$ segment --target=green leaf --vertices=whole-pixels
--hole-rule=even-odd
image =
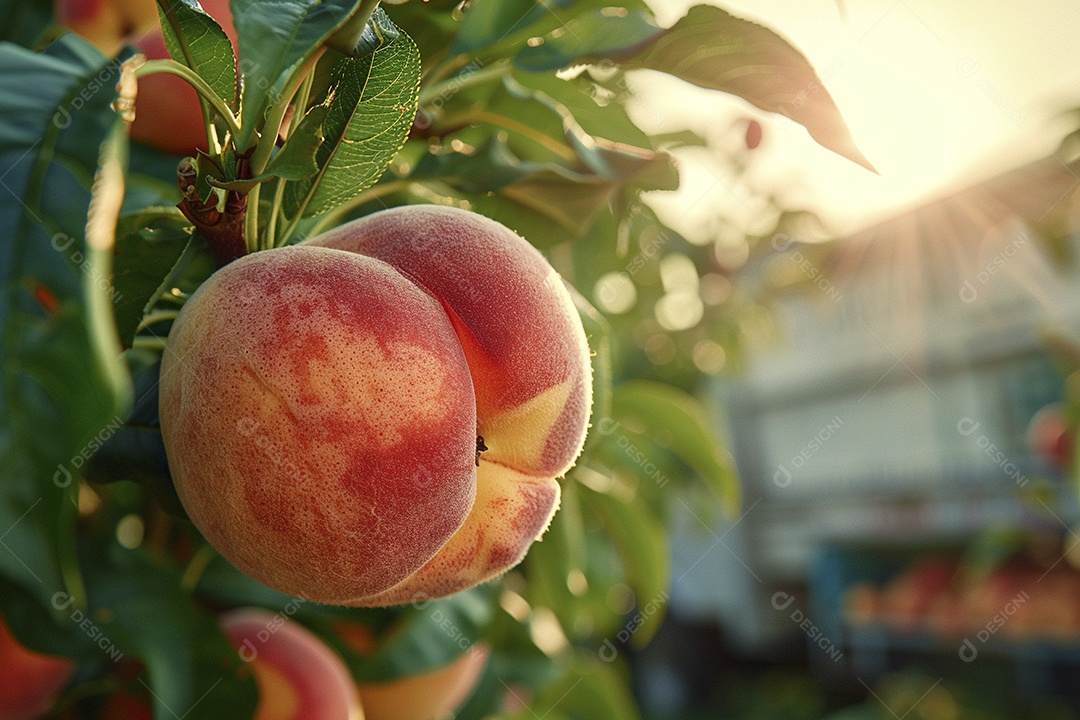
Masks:
[[[319,171],[313,179],[288,184],[286,191],[286,212],[292,217],[297,211],[309,216],[326,212],[351,199],[376,182],[404,143],[416,113],[419,83],[420,62],[418,48],[403,31],[397,38],[368,56],[360,59],[344,58],[338,64],[327,110],[314,109],[308,112],[326,112],[322,127],[325,139],[315,156]]]
[[[644,646],[659,628],[665,613],[670,585],[670,561],[665,528],[639,497],[624,501],[610,494],[598,493],[582,486],[582,500],[598,517],[617,550],[627,576],[627,582],[634,591],[637,603],[630,640],[638,647]]]
[[[360,58],[371,54],[379,48],[393,41],[400,33],[399,28],[382,12],[372,11],[370,5],[379,3],[369,0],[362,2],[353,16],[326,41],[327,46],[353,58]]]
[[[564,139],[568,145],[594,175],[606,181],[628,183],[647,178],[643,183],[649,190],[673,190],[678,188],[678,175],[671,158],[668,154],[592,136],[587,133],[567,106],[542,91],[527,87],[509,77],[504,81],[510,94],[517,98],[535,101],[548,108],[561,119]]]
[[[171,57],[194,71],[234,111],[237,103],[236,64],[232,43],[220,25],[193,0],[158,0],[158,8],[163,36]]]
[[[465,11],[463,20],[453,40],[450,52],[475,56],[505,56],[507,48],[523,43],[527,38],[543,36],[560,29],[565,30],[570,20],[586,11],[601,10],[617,13],[624,11],[635,12],[649,9],[642,0],[623,0],[617,4],[607,0],[547,0],[541,3],[528,0],[472,0]]]
[[[548,711],[561,713],[571,717],[592,720],[636,720],[640,716],[626,681],[618,671],[615,665],[586,657],[579,652],[571,660],[568,672],[560,681],[546,688],[531,704],[535,708],[540,708],[540,714]]]
[[[87,582],[90,606],[85,616],[100,634],[99,645],[107,656],[118,659],[117,654],[136,657],[145,663],[149,689],[154,695],[154,717],[182,717],[186,720],[206,720],[253,717],[258,700],[258,691],[249,666],[243,663],[218,626],[217,619],[194,604],[191,597],[181,589],[179,568],[158,562],[141,550],[127,550],[110,541],[107,546],[95,545],[86,550]]]
[[[482,193],[491,190],[542,215],[578,237],[584,236],[620,195],[635,189],[676,189],[679,175],[669,154],[588,135],[567,106],[544,93],[506,77],[500,85],[466,102],[468,109],[449,113],[436,124],[437,133],[447,126],[486,123],[488,133],[474,153],[441,153],[421,161],[415,171],[418,179],[436,176],[466,192]],[[509,130],[505,138],[492,132],[492,126]],[[484,205],[483,198],[474,199]]]
[[[662,383],[644,380],[633,380],[615,387],[612,399],[612,415],[618,421],[631,421],[644,427],[647,433],[655,438],[663,438],[673,452],[689,465],[719,497],[726,512],[732,516],[737,515],[740,499],[739,483],[732,459],[721,443],[700,405],[693,397],[678,389]]]
[[[148,208],[141,212],[122,215],[117,223],[113,284],[116,290],[116,322],[122,345],[129,346],[144,315],[165,290],[169,276],[191,239],[191,224],[176,208]]]
[[[602,58],[631,56],[644,49],[658,39],[664,32],[655,22],[650,11],[638,11],[625,13],[614,13],[605,8],[582,14],[571,22],[566,33],[556,38],[547,38],[543,43],[524,48],[516,55],[514,62],[517,67],[532,72],[555,71],[582,58]]]
[[[281,177],[290,180],[301,180],[312,176],[320,170],[316,160],[318,150],[324,140],[322,126],[329,109],[325,104],[311,109],[288,138],[285,144],[273,157],[267,167],[265,175]]]
[[[0,0],[0,17],[4,17],[4,22],[0,29],[0,41],[16,43],[24,47],[31,48],[35,47],[44,33],[55,23],[53,4],[47,0]]]
[[[238,37],[239,65],[243,81],[243,115],[240,135],[235,142],[239,151],[247,148],[269,105],[278,100],[295,72],[314,54],[327,38],[350,18],[360,4],[360,0],[233,0],[231,7]]]
[[[594,80],[589,73],[582,73],[572,78],[565,79],[552,72],[533,73],[516,70],[512,76],[522,86],[552,99],[568,110],[571,115],[589,135],[605,138],[641,148],[655,148],[654,140],[629,119],[622,98],[607,88],[606,84]],[[614,82],[619,91],[628,94],[626,88],[618,88],[614,77],[607,84]]]
[[[112,108],[118,66],[79,37],[66,34],[39,54],[8,44],[0,45],[0,166],[5,168],[3,193],[12,195],[0,207],[0,278],[0,332],[4,339],[0,361],[6,369],[0,391],[0,529],[0,572],[45,602],[66,584],[81,594],[77,569],[71,562],[73,480],[92,451],[91,443],[124,415],[131,396],[113,325],[110,278],[111,228],[122,192],[123,135]],[[99,201],[92,243],[87,242],[87,218],[100,149],[105,138],[112,138],[102,156],[108,169],[98,181]]]
[[[508,186],[502,190],[502,195],[545,215],[575,235],[582,237],[605,211],[616,193],[616,187],[610,183],[598,178],[582,182],[568,182],[562,173],[551,170],[545,170]]]
[[[197,590],[199,595],[221,605],[244,606],[259,606],[269,608],[283,608],[295,599],[264,585],[238,570],[226,560],[215,553],[198,579]]]
[[[717,7],[700,5],[694,7],[673,26],[645,42],[619,49],[611,48],[606,37],[617,33],[611,27],[621,22],[632,23],[633,28],[618,36],[646,38],[641,19],[604,17],[602,10],[578,17],[560,37],[547,39],[542,46],[524,49],[515,62],[527,70],[549,69],[579,62],[614,61],[626,68],[642,68],[664,72],[702,87],[737,95],[765,111],[779,113],[804,126],[815,140],[824,147],[872,171],[876,171],[858,149],[836,105],[813,68],[802,54],[783,38],[768,28],[734,16]]]
[[[509,36],[529,27],[548,11],[557,12],[568,4],[568,0],[555,0],[544,5],[539,4],[531,0],[478,0],[470,5],[452,44],[452,52],[473,54],[496,44]]]

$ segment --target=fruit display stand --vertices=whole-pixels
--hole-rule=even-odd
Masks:
[[[943,677],[996,675],[1019,694],[1030,697],[1057,696],[1080,702],[1080,695],[1071,679],[1080,668],[1080,574],[1049,554],[1042,564],[1026,559],[1003,561],[994,568],[980,568],[970,549],[914,546],[904,550],[838,543],[824,546],[813,566],[810,582],[810,612],[823,622],[823,633],[834,639],[844,655],[847,679],[871,684],[889,672],[913,666],[931,668]]]

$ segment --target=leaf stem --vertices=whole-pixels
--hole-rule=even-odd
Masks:
[[[507,76],[512,71],[512,65],[509,60],[501,60],[467,73],[452,76],[423,88],[419,94],[419,102],[421,106],[445,93],[454,94],[470,87],[484,83],[491,79]]]
[[[156,323],[176,319],[180,310],[160,310],[151,312],[145,315],[137,327],[137,332],[145,329]]]
[[[217,552],[211,545],[207,544],[200,548],[192,557],[185,569],[180,580],[180,586],[183,591],[190,593],[196,589],[199,580],[211,561],[217,556]]]
[[[156,351],[160,352],[164,350],[166,345],[166,338],[138,336],[133,339],[132,344],[133,349]]]
[[[251,159],[252,176],[256,177],[262,174],[269,162],[273,149],[276,145],[281,125],[288,108],[293,104],[294,97],[312,72],[316,64],[328,48],[324,45],[317,48],[294,74],[268,113],[263,126],[263,130]]]
[[[189,68],[171,59],[149,60],[136,71],[136,77],[140,78],[151,74],[160,73],[172,74],[183,79],[197,91],[228,125],[230,131],[234,136],[238,134],[240,130],[237,118],[224,102],[202,78]]]
[[[456,127],[485,122],[520,134],[554,153],[563,159],[569,161],[575,161],[577,157],[573,150],[542,132],[516,119],[485,110],[477,110],[463,113],[454,117],[447,123]]]
[[[244,234],[245,241],[248,253],[256,252],[260,249],[259,245],[258,230],[258,209],[261,184],[256,184],[248,193],[245,217]]]

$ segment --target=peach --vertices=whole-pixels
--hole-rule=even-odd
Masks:
[[[476,645],[450,663],[431,671],[380,683],[358,683],[357,687],[367,720],[441,720],[450,716],[470,695],[478,682],[490,652],[486,646]]]
[[[0,616],[0,720],[29,720],[45,713],[55,701],[57,694],[71,676],[75,666],[70,659],[37,653],[22,646],[11,633],[4,619]]]
[[[348,224],[300,246],[251,254],[220,269],[188,301],[170,332],[161,372],[162,431],[176,488],[191,519],[225,558],[254,578],[281,591],[319,602],[352,605],[387,605],[449,594],[494,577],[515,565],[546,528],[559,502],[558,477],[570,468],[583,444],[591,398],[589,351],[581,324],[561,280],[539,253],[505,226],[462,210],[415,206],[381,212]]]
[[[350,674],[340,657],[318,637],[296,622],[259,608],[233,610],[222,616],[220,621],[224,632],[244,660],[249,662],[258,685],[260,697],[254,720],[362,720],[364,715]]]

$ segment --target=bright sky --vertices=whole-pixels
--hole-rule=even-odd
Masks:
[[[748,224],[759,211],[749,201],[756,191],[776,194],[784,205],[806,206],[820,213],[837,231],[851,231],[943,192],[951,186],[970,184],[1052,152],[1064,134],[1080,125],[1078,116],[1062,117],[1060,112],[1080,106],[1080,63],[1076,35],[1080,25],[1080,3],[1075,0],[1035,0],[1029,3],[921,0],[730,0],[719,4],[735,14],[764,23],[788,39],[809,58],[841,110],[861,150],[881,173],[880,177],[817,147],[801,127],[678,81],[665,81],[652,73],[638,79],[647,90],[634,115],[648,130],[663,131],[689,127],[707,136],[712,147],[740,153],[748,163],[745,176],[736,183],[714,152],[686,151],[679,154],[686,178],[682,191],[656,200],[657,209],[673,226],[689,234],[716,233],[717,208],[744,215]],[[761,117],[766,139],[753,154],[743,149],[740,117]],[[695,0],[655,0],[657,15],[664,26],[673,23]]]

